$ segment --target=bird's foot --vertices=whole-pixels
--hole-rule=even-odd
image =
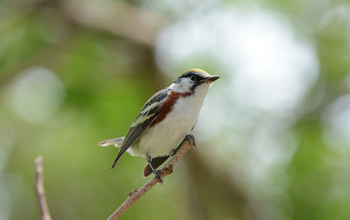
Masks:
[[[154,169],[152,165],[152,156],[151,158],[150,154],[146,154],[146,157],[148,164],[152,170],[152,171],[155,175],[161,184],[163,184],[163,181],[160,174],[158,170]]]
[[[193,141],[194,148],[197,150],[196,139],[195,141],[195,136],[191,134],[187,134],[185,138],[186,139],[189,141]]]
[[[174,156],[180,147],[187,141],[191,141],[192,139],[193,143],[193,144],[196,150],[197,148],[194,135],[190,134],[187,134],[183,140],[177,148],[176,148],[171,151],[170,156]]]
[[[163,179],[161,177],[160,172],[159,174],[158,170],[153,170],[153,172],[161,184],[163,184]]]

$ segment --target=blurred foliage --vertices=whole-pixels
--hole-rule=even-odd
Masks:
[[[217,125],[216,136],[212,135],[203,142],[198,138],[198,150],[188,153],[176,167],[174,173],[165,179],[163,185],[157,185],[124,214],[123,219],[302,219],[309,220],[350,219],[350,136],[350,100],[349,96],[350,80],[350,4],[346,1],[309,0],[305,1],[209,1],[205,4],[199,1],[185,1],[176,5],[170,1],[108,1],[63,1],[18,0],[0,2],[0,209],[0,219],[40,219],[40,214],[34,187],[34,159],[39,155],[44,155],[44,179],[49,206],[53,219],[106,219],[124,200],[133,189],[141,187],[146,181],[141,176],[145,160],[125,155],[115,171],[109,169],[117,153],[116,149],[96,147],[100,140],[121,136],[125,133],[144,103],[153,93],[166,86],[182,72],[191,67],[213,70],[223,76],[210,92],[215,98],[207,99],[204,106],[214,106],[214,115],[205,117],[215,119],[220,111],[225,119],[213,120]],[[232,113],[244,103],[248,94],[239,94],[241,103],[232,103],[229,80],[235,80],[235,72],[223,64],[232,58],[218,54],[211,54],[202,48],[212,43],[216,48],[225,48],[218,33],[209,32],[200,36],[204,39],[199,56],[188,58],[179,66],[162,63],[162,53],[157,53],[164,31],[180,24],[199,11],[204,18],[209,12],[227,7],[232,13],[239,11],[243,14],[252,8],[258,8],[283,17],[291,24],[297,40],[301,39],[314,49],[318,65],[318,74],[314,83],[310,83],[301,99],[287,111],[281,108],[278,113],[251,108],[244,114],[253,126],[245,131],[231,127],[245,120]],[[288,138],[270,133],[276,140],[283,140],[276,148],[285,150],[289,156],[278,156],[283,162],[259,174],[265,178],[258,179],[246,166],[249,162],[259,172],[260,164],[250,157],[249,143],[253,143],[261,121],[278,120],[278,125],[284,125]],[[164,44],[171,49],[171,44],[180,40],[175,35],[172,40]],[[206,34],[217,37],[214,42],[206,41]],[[215,133],[212,122],[203,126]],[[278,119],[277,115],[287,112],[288,117]],[[242,137],[240,144],[229,140]],[[172,53],[186,54],[186,51],[180,50]],[[163,74],[174,71],[171,77]],[[261,147],[269,142],[260,142]],[[200,22],[202,18],[197,16],[196,20]],[[227,106],[219,106],[220,101]],[[275,153],[265,151],[267,155]],[[218,26],[226,24],[218,22]]]

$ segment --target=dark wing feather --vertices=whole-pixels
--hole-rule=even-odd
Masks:
[[[121,157],[129,147],[131,147],[134,142],[140,138],[145,131],[159,115],[159,110],[161,106],[159,103],[160,102],[167,97],[168,91],[166,90],[161,90],[152,96],[145,104],[141,110],[140,114],[138,116],[133,123],[124,139],[117,156],[112,166],[112,170],[115,167]]]

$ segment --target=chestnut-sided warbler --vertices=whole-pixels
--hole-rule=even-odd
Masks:
[[[113,169],[119,161],[124,152],[127,151],[132,155],[146,157],[147,163],[143,175],[146,177],[153,172],[162,183],[160,175],[156,169],[170,157],[174,154],[177,148],[184,138],[191,133],[197,121],[199,113],[206,95],[212,83],[220,77],[218,76],[211,76],[205,71],[198,69],[191,69],[179,77],[168,87],[156,93],[145,103],[135,121],[134,121],[125,137],[116,138],[99,142],[99,146],[107,146],[114,145],[121,148],[112,166]]]

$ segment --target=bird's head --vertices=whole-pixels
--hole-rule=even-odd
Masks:
[[[170,87],[170,89],[174,90],[175,92],[184,93],[195,93],[195,91],[199,88],[206,91],[209,89],[211,83],[221,77],[217,76],[211,76],[206,72],[204,70],[193,68],[183,74],[174,81]]]

